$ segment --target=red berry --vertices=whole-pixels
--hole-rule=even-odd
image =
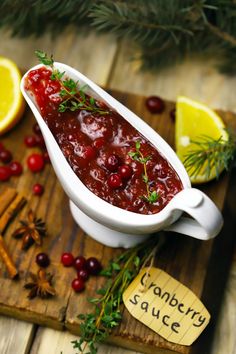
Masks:
[[[35,136],[29,135],[31,136],[27,136],[24,138],[24,142],[27,147],[35,147],[37,145]]]
[[[46,148],[44,139],[42,135],[36,135],[35,138],[36,142],[36,146],[37,146],[42,149],[45,149]]]
[[[109,156],[108,155],[107,161],[106,159],[105,165],[108,170],[113,171],[111,172],[117,171],[118,168],[121,162],[119,156],[118,156],[114,154],[113,154]]]
[[[80,292],[84,290],[85,288],[85,284],[83,279],[81,278],[77,278],[73,280],[71,284],[72,287],[75,292]]]
[[[50,163],[50,159],[49,155],[47,151],[46,150],[43,154],[43,158],[45,163]]]
[[[9,180],[10,176],[11,176],[11,172],[8,166],[0,166],[0,181],[5,181]]]
[[[96,150],[91,146],[86,146],[84,149],[83,154],[83,158],[88,159],[86,160],[91,160],[95,158],[96,156]]]
[[[98,258],[92,257],[91,257],[87,259],[86,263],[86,267],[88,270],[89,274],[93,275],[97,275],[101,270],[102,268],[101,263],[96,259]]]
[[[45,267],[45,269],[48,265],[49,267],[50,261],[50,260],[47,254],[45,253],[40,253],[36,255],[36,263],[41,267]]]
[[[39,127],[38,123],[36,123],[34,124],[32,129],[34,133],[38,135],[42,134],[41,131],[40,127]]]
[[[17,162],[18,161],[14,161],[9,164],[9,168],[11,172],[11,175],[16,176],[17,176],[21,175],[23,171],[23,167],[22,167],[21,163]]]
[[[89,273],[87,269],[81,269],[79,270],[78,270],[77,274],[78,278],[80,278],[84,280],[84,281],[88,280],[89,276]]]
[[[4,150],[0,151],[0,160],[4,163],[9,163],[12,159],[12,153],[8,150]]]
[[[71,253],[67,252],[66,252],[62,254],[61,257],[61,262],[65,267],[69,267],[73,265],[74,261],[74,257]]]
[[[41,171],[44,167],[44,160],[42,155],[41,154],[33,153],[28,157],[27,162],[28,168],[33,172],[37,172]]]
[[[33,186],[33,192],[35,195],[39,195],[39,196],[43,194],[44,192],[44,188],[41,184],[37,183]]]
[[[83,256],[79,256],[75,258],[74,265],[75,269],[78,270],[85,269],[86,265],[86,260]]]
[[[122,187],[123,183],[122,182],[121,176],[119,174],[115,173],[113,174],[111,174],[108,178],[107,182],[110,188],[114,189]]]
[[[93,143],[93,146],[98,149],[99,149],[105,145],[105,139],[101,137],[96,139],[95,139]]]
[[[133,170],[131,166],[129,165],[121,165],[120,167],[119,165],[118,171],[122,179],[128,179],[132,176],[133,172]]]
[[[165,108],[165,104],[163,100],[160,97],[156,96],[151,96],[146,99],[146,106],[151,113],[161,113],[163,112]]]

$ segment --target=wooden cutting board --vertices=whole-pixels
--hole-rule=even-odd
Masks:
[[[27,109],[25,116],[15,129],[1,140],[14,155],[14,160],[22,161],[24,168],[23,176],[11,178],[10,182],[0,184],[1,193],[7,186],[13,186],[27,198],[28,202],[21,212],[10,225],[4,235],[5,241],[20,272],[20,280],[14,281],[9,279],[4,265],[0,262],[0,313],[31,322],[61,330],[66,329],[79,335],[78,314],[89,311],[90,306],[86,299],[94,295],[96,290],[105,280],[101,277],[90,278],[86,286],[86,291],[80,294],[74,293],[70,285],[75,276],[75,271],[70,268],[64,268],[60,263],[60,255],[67,250],[75,255],[95,256],[101,260],[104,266],[122,250],[113,249],[99,244],[84,233],[74,222],[69,209],[68,198],[64,193],[55,175],[51,165],[47,165],[42,173],[34,174],[28,171],[25,162],[28,155],[37,150],[26,148],[23,142],[24,136],[32,133],[32,127],[35,121],[31,112]],[[212,315],[211,323],[197,341],[190,347],[185,347],[168,342],[130,316],[128,312],[124,309],[122,323],[109,339],[112,343],[146,353],[179,353],[183,354],[198,353],[208,353],[227,274],[233,248],[233,220],[230,199],[230,194],[234,185],[234,175],[229,181],[229,176],[223,175],[219,181],[210,183],[200,188],[208,194],[223,211],[226,222],[221,234],[213,241],[202,242],[182,235],[172,233],[166,234],[167,242],[156,258],[156,266],[160,267],[187,286],[200,297]],[[29,271],[36,272],[38,268],[35,263],[35,255],[42,251],[48,252],[51,259],[51,264],[48,270],[54,274],[54,281],[57,294],[55,298],[44,300],[38,299],[28,300],[27,291],[23,287]],[[154,128],[173,146],[174,140],[174,123],[169,114],[175,103],[166,102],[166,109],[162,115],[151,115],[145,107],[145,97],[119,92],[111,91],[112,94],[150,124]],[[44,239],[42,247],[33,246],[27,251],[21,251],[21,242],[11,237],[12,233],[19,225],[19,220],[24,219],[30,207],[46,222],[48,234]],[[32,185],[37,182],[43,184],[46,191],[42,197],[32,195]],[[229,112],[219,112],[227,124],[235,127],[235,115]]]

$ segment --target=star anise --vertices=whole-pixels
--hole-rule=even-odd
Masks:
[[[24,287],[26,289],[31,289],[27,297],[31,299],[36,297],[45,298],[46,298],[57,295],[55,290],[52,286],[52,281],[53,275],[49,274],[51,273],[46,273],[46,271],[42,269],[39,269],[37,275],[30,272],[30,276],[32,280],[32,281],[25,284]]]
[[[16,238],[22,238],[22,249],[28,249],[34,242],[38,245],[42,245],[42,237],[46,235],[46,231],[45,224],[40,218],[36,218],[36,217],[31,209],[28,213],[27,220],[21,220],[20,222],[22,226],[16,230],[15,231],[12,236]]]

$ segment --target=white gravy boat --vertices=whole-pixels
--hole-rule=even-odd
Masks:
[[[160,230],[165,230],[177,232],[203,240],[211,239],[219,233],[223,224],[223,219],[221,213],[211,199],[198,189],[191,188],[191,184],[187,173],[183,165],[173,150],[162,137],[140,118],[80,72],[64,64],[55,62],[55,68],[65,72],[67,76],[76,81],[79,80],[80,85],[88,85],[88,94],[103,101],[116,111],[150,141],[169,162],[178,174],[183,184],[183,190],[176,194],[170,202],[158,213],[150,215],[144,215],[124,210],[112,205],[95,195],[84,185],[73,171],[63,154],[55,139],[41,115],[33,98],[24,88],[24,82],[28,72],[23,77],[21,83],[21,90],[24,97],[31,109],[41,129],[52,164],[58,178],[63,188],[70,200],[70,209],[75,220],[91,237],[104,244],[113,247],[131,247],[143,241],[152,234]],[[184,212],[188,213],[192,218],[180,216]],[[29,70],[37,69],[43,65],[37,65]]]

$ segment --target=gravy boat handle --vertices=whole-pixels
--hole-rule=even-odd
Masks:
[[[181,191],[170,201],[169,205],[173,213],[176,210],[180,210],[185,212],[193,218],[183,216],[179,218],[176,222],[164,229],[167,231],[172,231],[183,234],[191,236],[198,239],[204,240],[208,240],[215,237],[219,232],[223,225],[223,218],[220,211],[217,207],[208,196],[199,190],[194,188],[186,188]]]

